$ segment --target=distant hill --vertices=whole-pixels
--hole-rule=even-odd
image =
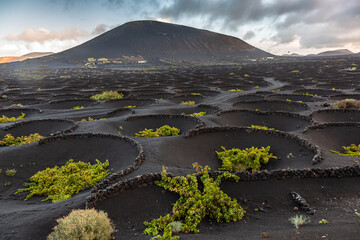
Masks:
[[[12,62],[21,61],[32,58],[36,58],[46,56],[53,54],[53,52],[33,52],[20,56],[10,56],[0,57],[0,63],[8,63]]]
[[[347,49],[336,49],[338,50],[328,51],[322,52],[317,54],[317,56],[332,56],[347,55],[354,54],[354,53]]]

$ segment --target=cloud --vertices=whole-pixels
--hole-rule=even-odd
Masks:
[[[248,30],[242,38],[244,40],[248,40],[253,38],[254,36],[255,38],[255,33],[254,32],[250,30],[249,32]]]
[[[267,40],[272,41],[277,45],[286,44],[296,41],[303,48],[342,47],[349,44],[360,43],[360,25],[358,24],[360,19],[360,1],[356,0],[339,1],[337,0],[234,0],[215,0],[211,1],[199,0],[173,0],[162,7],[159,11],[159,15],[163,18],[169,18],[176,21],[190,22],[200,16],[203,20],[203,26],[211,27],[218,26],[218,29],[232,33],[240,32],[243,27],[251,25],[261,25],[272,33],[267,35]],[[255,37],[249,30],[243,37],[246,41]]]
[[[82,38],[88,38],[102,33],[106,31],[107,26],[103,24],[98,24],[95,28],[91,33],[88,32],[79,28],[75,28],[75,27],[58,31],[51,31],[47,29],[43,28],[35,29],[30,28],[25,30],[21,33],[17,35],[7,35],[4,39],[8,41],[15,41],[34,42],[43,43],[49,41],[57,40],[61,41],[70,40],[78,40]]]
[[[106,31],[107,31],[108,28],[107,25],[103,24],[99,24],[99,26],[98,24],[92,32],[92,35],[98,35],[104,33]]]

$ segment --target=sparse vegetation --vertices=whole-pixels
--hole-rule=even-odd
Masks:
[[[311,222],[310,218],[306,216],[302,215],[297,215],[295,216],[294,216],[290,218],[289,219],[289,220],[297,229],[302,226]]]
[[[81,121],[85,122],[86,121],[94,121],[105,120],[108,118],[104,118],[94,119],[92,117],[88,117],[88,119],[82,119]]]
[[[341,100],[337,101],[333,104],[332,105],[333,108],[338,109],[360,109],[360,100],[352,99],[344,99],[346,100]]]
[[[74,210],[68,215],[62,218],[56,219],[58,225],[54,227],[53,231],[47,238],[47,240],[77,240],[81,239],[88,240],[108,240],[112,239],[112,235],[115,231],[114,227],[111,221],[108,217],[107,213],[93,209],[87,209],[83,210],[77,209],[79,210]]]
[[[77,193],[84,189],[92,186],[103,179],[110,174],[110,171],[106,169],[109,165],[109,161],[107,160],[103,163],[96,159],[96,164],[92,164],[83,162],[82,161],[76,162],[71,158],[64,166],[60,167],[57,166],[40,171],[35,174],[29,179],[31,181],[24,184],[26,188],[17,190],[16,194],[24,192],[30,192],[25,199],[26,201],[34,195],[45,196],[47,197],[41,201],[46,201],[50,199],[54,202],[58,202],[70,198],[72,195]]]
[[[7,117],[6,115],[2,115],[2,117],[0,117],[0,123],[5,123],[17,121],[22,120],[25,118],[25,114],[23,113],[21,113],[21,115],[17,117]]]
[[[0,146],[10,146],[21,145],[36,142],[43,138],[45,138],[37,133],[33,133],[35,134],[31,134],[28,136],[24,136],[16,137],[16,138],[10,134],[6,134],[3,139],[4,140],[0,140]]]
[[[270,128],[266,126],[256,125],[252,125],[247,128],[250,128],[256,129],[271,130],[275,130],[275,128]]]
[[[8,176],[11,177],[16,176],[14,175],[18,172],[17,171],[16,169],[7,169],[5,173],[7,177]]]
[[[299,70],[292,70],[291,73],[299,73]]]
[[[232,92],[239,92],[244,91],[244,90],[237,88],[235,89],[230,89],[227,91]]]
[[[136,108],[136,105],[127,105],[129,106],[124,106],[124,108]]]
[[[180,131],[181,130],[175,127],[170,127],[169,125],[165,125],[161,127],[156,129],[154,132],[153,129],[146,129],[135,134],[136,137],[144,137],[149,138],[154,137],[173,136],[179,135]]]
[[[328,224],[329,223],[328,220],[324,219],[321,219],[319,222],[319,224]]]
[[[196,102],[194,101],[182,101],[181,100],[180,105],[195,105]]]
[[[167,172],[165,166],[163,168],[161,181],[156,181],[155,184],[166,189],[179,194],[180,198],[176,202],[173,207],[172,213],[166,215],[148,222],[143,223],[148,227],[144,230],[144,234],[156,236],[152,239],[178,239],[178,237],[172,237],[172,227],[174,221],[181,221],[181,231],[188,233],[199,233],[197,227],[206,216],[219,222],[228,222],[241,220],[245,213],[242,207],[238,204],[236,200],[231,198],[221,190],[219,186],[221,182],[222,178],[234,178],[236,181],[240,178],[226,171],[215,179],[211,178],[208,173],[210,170],[209,166],[202,167],[197,163],[192,164],[197,172],[201,175],[200,179],[204,188],[199,189],[197,176],[192,175],[171,177],[167,176]],[[165,232],[163,236],[159,235],[161,231]]]
[[[337,151],[331,150],[329,151],[336,154],[349,156],[360,157],[360,143],[359,145],[353,144],[349,145],[351,146],[342,146],[343,150],[344,148],[344,153],[341,153]]]
[[[206,115],[206,112],[196,112],[198,113],[194,112],[196,113],[188,114],[188,116],[193,116],[197,117]]]
[[[76,110],[81,109],[85,108],[83,107],[85,106],[74,106],[72,109]]]
[[[191,93],[191,95],[196,96],[201,96],[203,94],[197,93],[193,92],[195,93]]]
[[[121,99],[125,96],[124,95],[123,93],[119,93],[116,91],[103,91],[102,93],[98,94],[96,94],[90,97],[91,99],[100,101],[104,101],[116,99]]]
[[[270,146],[266,147],[267,148],[262,147],[260,148],[254,147],[242,149],[237,148],[233,148],[228,150],[222,146],[223,151],[220,152],[216,151],[217,156],[222,162],[222,167],[218,170],[229,171],[242,171],[250,169],[253,172],[260,169],[262,164],[267,164],[270,159],[277,159],[277,157],[270,153]]]

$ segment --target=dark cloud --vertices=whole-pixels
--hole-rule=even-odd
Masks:
[[[267,38],[274,41],[278,44],[290,43],[297,39],[303,48],[341,47],[349,43],[360,43],[360,37],[360,1],[356,0],[339,1],[335,0],[275,0],[271,1],[255,0],[220,0],[216,1],[196,0],[172,0],[174,1],[159,10],[160,17],[170,18],[179,21],[183,21],[188,19],[202,17],[204,20],[204,26],[212,26],[213,23],[220,24],[222,29],[226,29],[230,31],[236,31],[244,25],[265,22],[269,24],[268,28],[273,30],[273,34]],[[243,36],[245,40],[254,36],[250,33]]]
[[[106,32],[108,28],[107,25],[103,24],[100,24],[96,26],[96,27],[92,32],[93,35],[98,35],[105,32],[105,30]]]
[[[253,38],[254,36],[255,38],[255,33],[254,32],[250,30],[251,31],[247,31],[242,38],[244,40],[248,40]]]

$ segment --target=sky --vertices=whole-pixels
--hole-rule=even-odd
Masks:
[[[184,25],[204,29],[237,37],[254,46],[277,55],[296,53],[303,55],[342,48],[346,48],[354,52],[360,52],[360,0],[207,0],[44,0],[0,0],[0,56],[18,56],[32,52],[59,52],[87,41],[111,29],[130,21],[139,20],[155,20]]]

